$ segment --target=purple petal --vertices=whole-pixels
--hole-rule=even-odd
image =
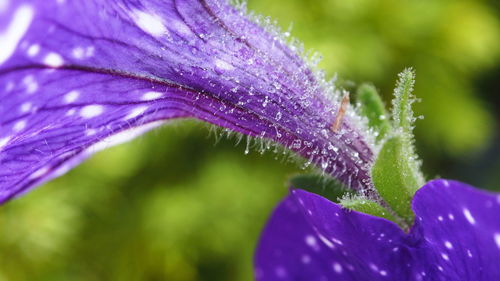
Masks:
[[[148,1],[32,0],[7,0],[0,13],[0,128],[0,203],[40,183],[63,173],[99,149],[131,138],[171,118],[194,117],[251,136],[273,140],[298,153],[353,188],[369,187],[369,169],[373,155],[365,132],[352,114],[346,114],[341,130],[334,132],[330,130],[339,101],[327,96],[334,94],[321,79],[316,79],[302,59],[278,38],[250,21],[243,13],[222,1],[187,0],[183,1]]]
[[[427,246],[431,249],[430,254],[435,261],[428,265],[438,268],[440,280],[500,280],[500,194],[493,194],[479,191],[471,186],[455,181],[435,180],[430,182],[417,192],[413,202],[413,208],[418,221],[412,232],[412,236],[425,238]]]
[[[257,280],[263,281],[282,280],[408,280],[408,274],[405,264],[411,261],[410,251],[404,247],[405,234],[393,223],[383,219],[345,210],[338,205],[327,200],[317,195],[300,190],[292,190],[291,195],[281,203],[273,215],[263,233],[255,258]]]
[[[258,281],[287,280],[484,280],[496,280],[500,278],[500,218],[500,195],[492,195],[479,191],[459,182],[434,179],[417,192],[413,202],[413,207],[418,221],[407,235],[393,223],[383,219],[352,211],[348,211],[320,196],[300,190],[292,190],[291,194],[279,205],[263,232],[255,257],[256,275]]]

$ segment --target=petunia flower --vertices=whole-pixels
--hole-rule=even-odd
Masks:
[[[414,72],[409,69],[403,72],[396,88],[391,120],[376,92],[371,87],[359,88],[357,108],[349,105],[349,95],[336,87],[301,56],[300,46],[288,43],[278,30],[259,26],[260,19],[223,1],[211,0],[55,0],[4,0],[0,7],[0,204],[64,173],[97,151],[131,139],[174,118],[195,118],[247,136],[258,140],[262,150],[281,146],[304,158],[306,165],[314,164],[325,178],[334,177],[342,187],[340,204],[297,188],[280,204],[264,232],[256,256],[256,279],[264,280],[494,280],[499,278],[500,243],[499,196],[478,192],[459,182],[438,180],[425,184],[413,146],[412,131],[414,118],[411,109]]]
[[[371,189],[369,171],[375,151],[373,138],[364,124],[349,106],[337,130],[331,130],[340,102],[340,92],[330,83],[325,82],[319,73],[314,73],[303,59],[287,45],[277,31],[269,32],[252,20],[241,8],[237,9],[224,1],[204,0],[163,1],[101,0],[48,1],[44,0],[2,0],[0,23],[0,203],[64,173],[100,149],[128,140],[171,119],[178,118],[196,118],[256,138],[273,142],[261,141],[262,149],[269,149],[274,142],[288,148],[352,188]]]
[[[256,279],[260,281],[289,280],[371,280],[455,280],[498,280],[500,276],[500,196],[476,190],[472,187],[456,181],[439,179],[431,181],[416,192],[412,205],[416,220],[409,233],[405,233],[398,225],[385,219],[353,211],[348,210],[318,195],[298,189],[292,189],[290,195],[278,206],[263,233],[255,256],[256,272]]]

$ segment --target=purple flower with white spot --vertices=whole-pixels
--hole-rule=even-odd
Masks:
[[[130,0],[108,1],[71,1],[18,0],[8,1],[0,19],[1,40],[0,69],[0,203],[68,170],[96,151],[128,139],[174,118],[195,118],[251,136],[274,141],[296,152],[348,185],[358,189],[369,188],[369,166],[373,159],[373,148],[355,114],[346,114],[341,129],[336,132],[330,130],[338,104],[330,84],[322,82],[311,71],[307,64],[278,37],[269,33],[246,17],[243,12],[222,1],[206,0],[134,1]]]
[[[257,280],[265,281],[284,280],[482,280],[498,280],[500,276],[500,196],[478,191],[468,185],[458,182],[439,179],[431,181],[419,190],[414,197],[412,206],[416,216],[416,222],[407,234],[395,224],[384,219],[348,210],[320,196],[301,190],[292,190],[289,196],[278,206],[263,233],[255,258]]]
[[[366,97],[360,94],[359,108],[350,107],[348,96],[311,67],[277,30],[260,27],[257,18],[247,15],[243,7],[235,8],[224,1],[210,0],[49,0],[5,0],[0,9],[0,204],[48,180],[61,175],[97,151],[131,139],[174,118],[195,118],[260,140],[263,149],[278,145],[285,147],[317,167],[325,177],[334,177],[346,187],[357,192],[356,196],[345,195],[339,204],[297,188],[279,205],[263,233],[255,258],[257,280],[500,280],[500,197],[478,191],[458,182],[442,180],[431,181],[420,189],[424,182],[412,146],[411,136],[413,71],[404,71],[396,89],[391,123],[386,123],[386,112],[368,88]]]

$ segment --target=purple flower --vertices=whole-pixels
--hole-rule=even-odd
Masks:
[[[395,224],[384,219],[344,209],[340,206],[322,197],[302,190],[294,189],[286,199],[278,206],[263,233],[255,258],[257,281],[298,280],[444,280],[500,280],[500,196],[478,191],[463,183],[441,179],[429,182],[417,192],[412,202],[413,210],[416,215],[416,221],[409,233],[405,233]]]
[[[397,87],[392,124],[384,123],[382,103],[366,95],[366,101],[373,106],[375,119],[365,120],[349,105],[347,96],[311,68],[277,30],[266,30],[243,11],[222,1],[212,0],[3,0],[0,9],[0,204],[50,179],[61,175],[97,151],[133,138],[173,118],[195,118],[261,140],[262,150],[278,144],[305,158],[308,164],[313,163],[326,175],[335,177],[348,187],[366,196],[344,198],[346,203],[369,199],[381,214],[398,217],[403,226],[415,221],[408,234],[388,220],[348,210],[317,195],[296,189],[277,209],[264,232],[256,256],[256,276],[258,280],[489,280],[500,279],[500,197],[476,191],[461,183],[442,180],[432,181],[418,191],[412,201],[414,214],[409,210],[410,198],[423,181],[412,145],[411,103],[414,73],[409,70],[403,73]],[[377,135],[373,130],[378,126],[386,133]]]
[[[278,33],[268,32],[252,21],[241,11],[223,1],[207,0],[160,1],[106,0],[95,1],[85,0],[7,0],[0,11],[0,164],[0,203],[67,171],[98,150],[130,139],[173,118],[196,118],[256,138],[273,141],[295,152],[354,189],[370,189],[369,171],[374,152],[372,138],[349,106],[338,130],[331,130],[340,104],[340,93],[319,74],[315,74],[296,52],[292,51]],[[264,148],[272,145],[263,141]]]

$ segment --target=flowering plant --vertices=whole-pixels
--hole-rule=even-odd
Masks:
[[[293,180],[291,194],[279,205],[264,231],[255,258],[256,280],[494,280],[500,276],[500,221],[497,217],[500,207],[500,196],[481,192],[456,181],[434,180],[426,184],[414,149],[412,133],[414,118],[411,108],[414,73],[410,68],[400,74],[390,115],[386,110],[374,88],[367,85],[360,87],[356,97],[356,107],[349,104],[349,94],[323,78],[323,74],[302,58],[299,44],[287,44],[285,36],[276,30],[260,27],[258,18],[223,1],[210,0],[160,1],[63,1],[20,0],[5,2],[6,17],[0,18],[1,39],[0,66],[0,202],[4,202],[64,173],[98,150],[129,140],[174,118],[196,118],[260,140],[263,147],[284,147],[318,168],[323,177],[338,180],[324,187],[339,193],[329,199],[301,189],[315,187],[318,183],[303,177]]]

